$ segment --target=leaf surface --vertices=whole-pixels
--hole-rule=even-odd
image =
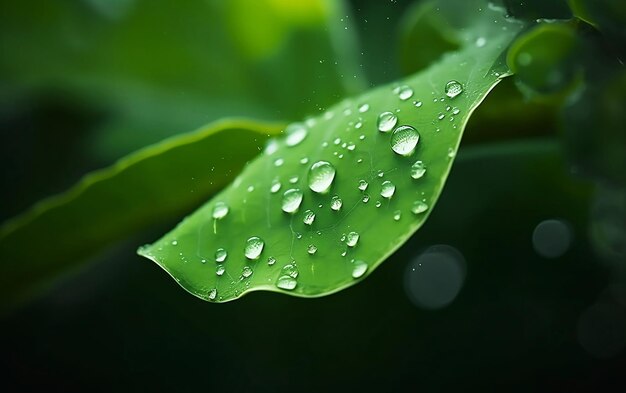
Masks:
[[[341,102],[320,116],[288,127],[286,138],[269,144],[265,153],[252,162],[235,182],[155,243],[141,248],[138,253],[155,261],[189,292],[205,300],[228,301],[254,290],[280,291],[298,296],[311,297],[326,295],[352,285],[365,277],[401,245],[423,224],[439,196],[457,151],[463,130],[471,114],[507,70],[501,61],[503,52],[522,25],[509,22],[497,11],[485,7],[476,12],[478,21],[472,30],[462,33],[463,49],[448,54],[428,68],[396,84],[379,87],[359,97]],[[387,127],[379,127],[379,118],[385,111],[392,118]],[[419,160],[425,166],[424,174],[414,166]]]

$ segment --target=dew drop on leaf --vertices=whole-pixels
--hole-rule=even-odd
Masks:
[[[411,208],[412,213],[416,214],[420,214],[426,212],[428,209],[428,205],[425,203],[421,201],[415,201],[413,204],[413,206]]]
[[[285,275],[279,277],[276,283],[276,286],[281,289],[288,290],[292,290],[296,287],[297,283],[297,280],[287,275]]]
[[[272,256],[270,256],[267,261],[268,265],[272,266],[273,265],[276,263],[276,258]]]
[[[410,174],[413,179],[419,179],[423,177],[426,172],[426,168],[424,164],[421,160],[417,160],[411,167],[411,169]]]
[[[365,191],[368,187],[368,182],[362,179],[363,180],[359,180],[358,189],[362,191]]]
[[[398,96],[401,100],[405,101],[413,96],[413,91],[409,86],[403,85],[405,86],[400,86],[397,91]]]
[[[299,273],[296,266],[292,264],[287,264],[282,268],[281,273],[295,279],[296,278],[298,277]]]
[[[303,192],[299,189],[289,189],[283,194],[282,205],[282,210],[287,213],[295,213],[299,208],[303,198]]]
[[[244,255],[249,259],[253,260],[258,258],[262,252],[264,247],[264,242],[260,237],[253,236],[248,239],[245,246],[244,251]]]
[[[352,273],[352,277],[356,279],[362,277],[365,273],[366,272],[368,267],[366,263],[360,260],[357,260],[353,262]]]
[[[282,186],[279,180],[277,179],[275,179],[272,183],[270,189],[271,193],[275,193],[279,191]]]
[[[222,265],[218,265],[216,269],[216,273],[218,276],[222,276],[224,274],[225,270],[224,266]]]
[[[463,91],[463,87],[461,83],[455,80],[450,80],[452,81],[447,82],[445,86],[445,94],[450,98],[454,98],[461,94]]]
[[[390,198],[394,195],[396,187],[395,186],[391,181],[386,181],[382,183],[382,186],[380,195],[385,198]]]
[[[413,152],[419,141],[419,134],[417,130],[411,126],[407,125],[403,125],[398,127],[393,131],[391,139],[391,147],[394,152],[400,155],[404,156],[409,155]]]
[[[279,158],[275,160],[274,163],[275,166],[278,167],[282,166],[284,163],[284,159],[280,158]]]
[[[369,104],[365,103],[361,105],[360,105],[358,109],[360,113],[364,113],[368,111],[370,107]]]
[[[229,212],[229,208],[227,204],[223,202],[217,202],[214,207],[212,213],[212,217],[215,219],[221,219],[225,217],[228,213]]]
[[[367,203],[369,201],[370,197],[368,194],[365,194],[362,199],[363,204],[364,203]]]
[[[401,211],[398,210],[394,212],[393,218],[395,221],[399,221],[401,218]]]
[[[398,120],[397,116],[393,113],[388,111],[382,113],[378,116],[377,123],[377,127],[379,131],[385,133],[391,131],[396,125]]]
[[[350,247],[355,247],[357,244],[359,240],[360,235],[356,232],[351,232],[347,234],[346,239],[346,244]]]
[[[304,224],[308,225],[312,225],[315,219],[315,213],[311,210],[307,210],[304,215],[303,222]]]
[[[291,123],[284,132],[287,134],[286,141],[287,146],[293,147],[301,143],[306,137],[308,133],[306,128],[303,124],[297,123]]]
[[[228,254],[226,250],[222,248],[219,248],[216,250],[215,257],[216,262],[224,262],[226,259]]]
[[[327,191],[330,187],[335,177],[336,171],[333,165],[326,161],[319,161],[314,163],[309,170],[308,177],[308,182],[309,188],[313,191],[317,193],[323,193]]]
[[[341,208],[343,203],[341,198],[338,196],[336,195],[332,197],[330,204],[331,209],[335,211],[339,211]]]
[[[244,266],[242,270],[242,276],[243,278],[247,278],[249,277],[253,274],[253,270],[248,266]]]
[[[217,296],[217,291],[214,287],[213,289],[209,290],[208,295],[208,299],[211,300],[215,300]]]
[[[311,244],[307,247],[307,250],[308,254],[313,255],[317,252],[317,247],[315,245]]]

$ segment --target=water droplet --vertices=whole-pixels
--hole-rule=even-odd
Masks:
[[[452,110],[453,115],[458,115],[460,113],[460,109],[456,107]]]
[[[280,158],[279,158],[275,160],[274,163],[275,166],[278,167],[282,166],[284,163],[284,159]]]
[[[413,152],[419,141],[419,134],[417,130],[411,126],[407,125],[403,125],[405,126],[400,126],[393,131],[391,139],[391,144],[392,150],[396,153],[400,155],[409,155]]]
[[[333,165],[328,162],[324,161],[318,161],[312,165],[309,171],[308,176],[308,184],[310,189],[315,192],[319,193],[323,193],[327,192],[331,185],[335,177],[336,171]]]
[[[363,134],[359,136],[360,141],[361,140],[364,140],[365,139],[365,135]]]
[[[342,143],[341,147],[345,149],[347,147],[347,143],[345,142],[343,143]]]
[[[287,213],[295,213],[298,209],[301,203],[303,198],[303,194],[301,190],[297,189],[289,189],[283,194],[282,205],[282,210]]]
[[[254,236],[248,239],[245,246],[244,251],[246,258],[253,260],[258,258],[262,252],[264,247],[264,241],[258,237]]]
[[[391,112],[387,112],[382,113],[378,116],[377,125],[379,131],[385,133],[390,131],[394,128],[397,123],[398,119],[396,115]]]
[[[293,177],[289,178],[289,182],[292,184],[293,184],[297,183],[299,178],[297,177],[299,176],[291,176]]]
[[[359,129],[361,128],[363,124],[362,121],[358,121],[355,125],[354,127],[355,129]]]
[[[377,174],[378,177],[382,178],[384,175],[384,171],[380,170],[379,170]]]
[[[362,157],[361,159],[360,157],[358,160],[357,158],[357,163],[362,163],[363,161]]]
[[[341,138],[337,138],[332,142],[336,145],[339,145],[341,142]]]
[[[336,195],[332,197],[330,204],[331,209],[335,211],[339,211],[341,209],[342,205],[342,201],[340,197]]]
[[[368,269],[368,265],[364,262],[359,260],[353,261],[352,277],[356,279],[362,277]]]
[[[216,275],[218,276],[222,276],[224,274],[225,270],[224,266],[222,265],[218,265],[216,269]]]
[[[351,143],[351,145],[350,143],[347,147],[347,149],[350,151],[354,151],[356,147],[355,145]]]
[[[249,277],[253,274],[253,270],[248,266],[244,266],[242,270],[242,276],[243,278],[247,278]]]
[[[307,247],[307,250],[308,254],[313,255],[317,252],[317,247],[315,245],[311,244]]]
[[[368,111],[370,107],[369,104],[365,103],[360,106],[359,107],[358,109],[360,113],[364,113]]]
[[[265,154],[270,155],[277,151],[279,146],[277,141],[274,139],[273,139],[269,141],[268,142],[264,150]]]
[[[340,239],[341,242],[344,242],[346,239],[346,235],[347,234],[343,233]]]
[[[215,260],[220,263],[225,261],[228,255],[226,250],[222,248],[218,248],[215,254]]]
[[[276,282],[276,286],[281,289],[288,290],[292,290],[296,287],[297,283],[297,280],[287,275],[283,276],[280,276]]]
[[[438,116],[438,120],[443,120],[445,118],[445,114],[444,113],[440,113]]]
[[[427,204],[421,201],[415,201],[413,204],[413,206],[411,208],[412,213],[415,214],[420,214],[426,212],[428,209],[429,208]]]
[[[347,234],[346,239],[346,244],[350,247],[355,247],[357,244],[359,240],[360,236],[357,232],[351,232]]]
[[[411,169],[410,174],[413,179],[419,179],[424,176],[426,172],[426,168],[423,162],[419,160],[418,159],[411,167]]]
[[[253,185],[251,185],[247,187],[247,192],[251,192],[255,190],[253,189],[255,189]]]
[[[271,256],[269,257],[268,257],[267,261],[268,265],[272,266],[273,265],[276,263],[276,258],[272,256]]]
[[[418,108],[419,108],[423,105],[422,101],[414,101],[414,106]]]
[[[286,128],[285,133],[287,134],[286,141],[286,145],[292,147],[297,145],[304,140],[308,133],[306,128],[303,124],[297,123],[292,123]]]
[[[282,274],[290,277],[294,279],[298,277],[299,273],[297,267],[293,264],[286,264],[281,270]]]
[[[178,244],[177,240],[173,240],[172,242],[171,240],[171,245],[176,246]]]
[[[475,43],[478,48],[483,47],[486,43],[486,39],[483,37],[478,37]]]
[[[213,289],[209,290],[208,295],[208,299],[211,300],[215,300],[217,296],[217,291],[214,287]]]
[[[279,180],[277,179],[275,179],[272,183],[270,189],[271,193],[275,193],[279,191],[282,186]]]
[[[375,205],[377,208],[381,207],[382,203],[381,201],[376,201]]]
[[[397,91],[398,97],[403,101],[408,99],[413,96],[413,91],[410,87],[405,85],[406,86],[400,86]]]
[[[399,221],[401,218],[401,212],[400,210],[396,210],[394,213],[393,218],[395,221]]]
[[[386,181],[382,183],[382,186],[380,195],[385,198],[390,198],[394,195],[396,187],[395,186],[391,181]]]
[[[303,220],[304,224],[308,225],[312,225],[315,219],[315,213],[311,210],[307,210],[305,213]]]
[[[359,180],[358,189],[362,191],[365,191],[368,187],[368,182],[362,179],[363,180]]]
[[[461,83],[457,81],[454,80],[450,80],[445,86],[445,94],[450,98],[454,98],[456,97],[463,92],[463,87]]]
[[[301,163],[299,164],[307,164],[309,160],[307,157],[302,157],[304,158],[301,158],[299,162]]]
[[[296,237],[297,239],[301,239],[302,238],[302,234],[300,233],[296,233]]]
[[[368,203],[368,202],[370,198],[371,197],[367,194],[365,194],[362,199],[363,204],[364,203]]]
[[[448,150],[448,154],[447,155],[449,159],[451,159],[455,157],[455,151],[454,149],[450,147]]]

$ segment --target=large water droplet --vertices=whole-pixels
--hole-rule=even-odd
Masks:
[[[358,189],[362,191],[365,191],[368,187],[368,182],[364,180],[359,180]]]
[[[346,244],[350,247],[355,247],[358,242],[360,235],[356,232],[351,232],[347,234],[346,239]]]
[[[339,211],[340,210],[342,206],[342,201],[340,197],[336,195],[332,197],[330,204],[331,209],[335,211]]]
[[[212,215],[214,219],[221,219],[225,217],[228,213],[229,212],[229,208],[227,204],[223,202],[217,202],[214,207],[213,210]]]
[[[211,300],[215,300],[217,296],[217,291],[214,287],[213,289],[209,290],[208,295],[208,299]]]
[[[248,266],[244,266],[242,270],[242,276],[243,278],[247,278],[249,277],[253,274],[253,270]]]
[[[368,269],[368,265],[364,262],[360,260],[357,260],[353,262],[352,275],[353,278],[359,278],[363,276],[367,270]]]
[[[419,134],[417,130],[411,126],[407,125],[403,125],[398,127],[393,131],[391,139],[391,146],[393,151],[398,154],[404,156],[409,155],[413,152],[419,141]]]
[[[215,256],[215,260],[220,263],[225,261],[228,255],[226,250],[222,248],[218,248],[216,251]]]
[[[244,251],[246,258],[253,260],[258,258],[262,252],[264,247],[264,241],[258,237],[254,236],[248,239],[245,246]]]
[[[313,255],[317,252],[317,247],[315,245],[311,244],[307,247],[307,250],[308,254]]]
[[[287,213],[295,213],[298,209],[301,203],[303,198],[303,194],[301,190],[297,189],[289,189],[283,194],[282,205],[282,210]]]
[[[461,83],[455,80],[450,80],[445,86],[445,94],[450,98],[454,98],[463,92],[463,87]]]
[[[412,165],[410,173],[412,178],[414,179],[418,179],[422,177],[423,177],[426,172],[426,168],[423,162],[419,160]]]
[[[378,116],[377,123],[378,130],[385,133],[391,131],[396,125],[398,120],[397,116],[393,113],[388,111],[382,113]]]
[[[281,289],[288,290],[293,290],[297,285],[297,280],[287,275],[283,276],[280,276],[276,282],[276,286]]]
[[[404,85],[399,87],[397,93],[399,98],[404,101],[412,97],[413,95],[413,90],[408,86]]]
[[[307,210],[305,213],[303,220],[304,224],[308,225],[312,225],[315,219],[315,213],[311,210]]]
[[[330,187],[335,177],[336,171],[333,165],[328,162],[324,161],[318,161],[312,165],[309,171],[308,176],[308,184],[310,189],[315,192],[319,193],[323,193],[327,191]]]
[[[386,181],[382,183],[381,191],[380,195],[385,198],[390,198],[394,195],[396,187],[395,186],[391,181]]]
[[[415,201],[412,207],[411,208],[412,213],[416,214],[420,214],[426,212],[428,209],[428,205],[425,203],[421,201]]]
[[[286,128],[285,133],[287,134],[286,141],[287,146],[296,146],[304,140],[308,133],[306,128],[303,124],[297,123],[292,123]]]

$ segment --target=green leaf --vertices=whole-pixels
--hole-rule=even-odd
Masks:
[[[180,216],[219,190],[235,176],[248,160],[257,155],[267,138],[280,132],[282,126],[239,120],[225,120],[180,137],[175,137],[139,151],[121,160],[111,167],[92,173],[67,192],[39,203],[26,213],[4,224],[0,229],[0,259],[2,263],[2,274],[0,280],[0,306],[7,306],[30,295],[33,291],[48,284],[51,279],[107,246],[141,229]]]
[[[287,139],[271,144],[264,154],[251,163],[235,182],[155,243],[141,248],[138,253],[153,260],[169,273],[184,289],[204,300],[228,301],[254,290],[279,291],[303,297],[322,296],[353,285],[370,273],[413,234],[424,222],[441,192],[460,142],[462,132],[471,114],[507,70],[500,65],[501,55],[522,25],[509,22],[498,12],[485,8],[477,12],[480,22],[472,35],[469,31],[463,35],[464,49],[447,56],[423,71],[396,84],[375,89],[357,98],[344,101],[330,108],[326,113],[303,124],[294,124],[287,129]],[[376,123],[380,114],[387,111],[398,117],[397,128],[381,133]],[[427,169],[424,175],[411,167],[421,160]],[[336,171],[328,192],[322,192],[334,171],[323,162],[329,163]],[[412,150],[413,130],[404,126],[414,127],[420,138]],[[295,190],[301,190],[303,198],[297,210],[291,214],[300,195]],[[366,190],[357,188],[362,180],[368,183]],[[335,197],[342,199],[341,209],[334,210],[337,204]],[[455,96],[452,92],[462,84],[462,92]]]

